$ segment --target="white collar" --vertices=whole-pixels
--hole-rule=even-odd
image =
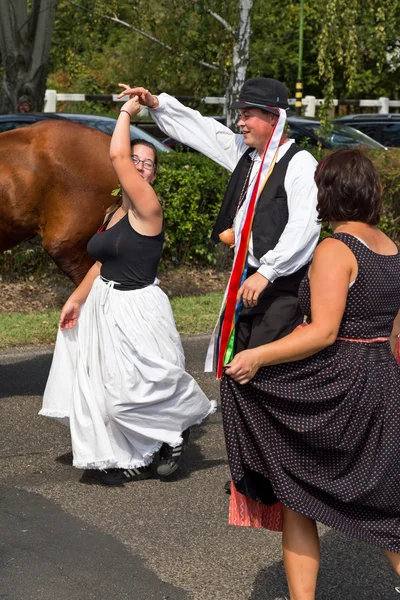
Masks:
[[[280,162],[279,161],[286,153],[293,143],[296,141],[292,139],[288,139],[285,143],[280,146],[279,146],[277,158],[276,162]],[[254,150],[251,154],[250,152],[250,158],[255,162],[253,163],[257,164],[261,163],[261,158],[257,150]]]

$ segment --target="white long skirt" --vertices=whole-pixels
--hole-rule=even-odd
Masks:
[[[182,442],[182,432],[189,427],[200,422],[215,409],[196,382],[185,370],[185,360],[179,334],[176,328],[169,300],[156,284],[134,291],[117,291],[113,282],[105,283],[100,277],[95,280],[86,302],[82,307],[77,325],[69,330],[59,331],[51,368],[39,414],[63,420],[70,426],[74,466],[78,468],[103,469],[110,468],[135,468],[149,464],[153,455],[164,442],[174,447]]]

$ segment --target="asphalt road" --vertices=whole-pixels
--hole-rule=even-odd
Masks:
[[[52,347],[2,350],[0,357],[0,597],[9,600],[187,600],[283,600],[286,588],[280,549],[280,535],[272,532],[231,527],[227,525],[228,499],[222,488],[229,474],[224,446],[220,411],[192,432],[184,467],[172,482],[162,482],[157,479],[134,483],[115,489],[80,482],[82,471],[72,468],[68,430],[62,425],[37,415],[51,361]],[[395,588],[399,583],[379,551],[321,527],[322,562],[317,600],[400,600]],[[201,371],[208,339],[197,337],[184,340],[189,370],[198,380],[210,398],[218,398],[218,387],[213,377]]]

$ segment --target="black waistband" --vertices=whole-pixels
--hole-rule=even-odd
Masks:
[[[145,288],[146,286],[147,288],[149,284],[143,285],[138,285],[132,284],[134,285],[125,284],[114,281],[113,280],[114,288],[115,290],[122,291],[132,291]],[[108,280],[100,275],[100,278],[103,283],[108,284],[110,283],[110,280]]]

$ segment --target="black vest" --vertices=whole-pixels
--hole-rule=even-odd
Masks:
[[[288,215],[287,196],[284,186],[285,175],[290,161],[296,153],[303,149],[293,143],[285,154],[276,164],[262,192],[257,204],[254,217],[252,230],[253,240],[253,252],[255,257],[259,259],[275,247],[288,222]],[[240,196],[251,164],[250,154],[255,150],[250,147],[240,159],[230,179],[226,193],[211,236],[214,243],[218,243],[221,232],[232,226]]]

